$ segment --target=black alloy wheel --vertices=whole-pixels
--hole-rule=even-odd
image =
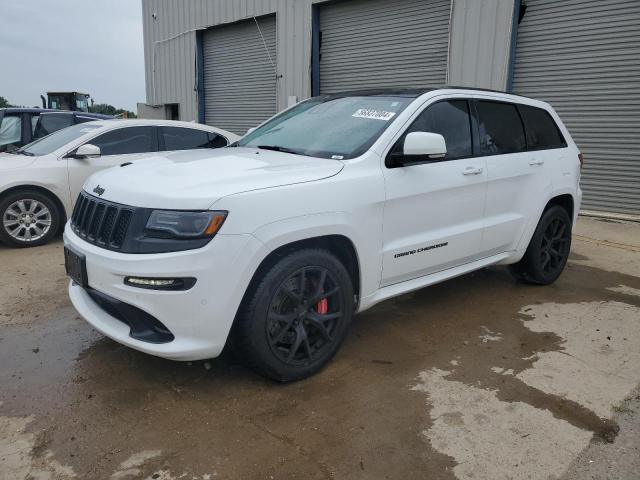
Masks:
[[[571,243],[572,225],[571,217],[564,207],[557,205],[549,208],[544,212],[540,220],[523,257],[518,263],[510,266],[510,270],[516,278],[531,283],[545,285],[553,283],[563,271],[569,256]]]
[[[346,268],[337,257],[324,249],[306,248],[267,261],[267,266],[259,269],[242,302],[231,333],[232,346],[246,364],[257,372],[274,380],[285,382],[302,379],[316,373],[335,355],[345,336],[354,313],[355,301],[351,278]]]
[[[540,249],[540,263],[542,271],[546,274],[550,276],[554,275],[558,270],[563,268],[569,254],[570,236],[570,227],[559,217],[555,217],[548,225],[543,234]]]
[[[290,276],[279,287],[271,303],[266,324],[268,340],[273,353],[283,362],[292,365],[308,364],[320,356],[330,346],[343,315],[343,308],[340,290],[336,280],[327,268],[317,266],[304,267]]]

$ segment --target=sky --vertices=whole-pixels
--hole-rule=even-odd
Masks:
[[[0,95],[6,98],[12,105],[41,106],[40,95],[50,91],[77,91],[90,94],[96,103],[106,103],[136,112],[136,103],[145,101],[143,42],[141,0],[0,0]]]

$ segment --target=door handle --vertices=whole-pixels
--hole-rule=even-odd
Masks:
[[[534,159],[530,161],[529,160],[529,165],[534,166],[539,166],[544,164],[544,160],[540,159]]]
[[[480,167],[468,167],[463,170],[462,174],[465,175],[477,175],[482,173],[484,168]]]

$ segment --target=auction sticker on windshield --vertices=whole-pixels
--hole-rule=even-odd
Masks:
[[[359,109],[351,116],[358,118],[376,119],[379,120],[388,121],[395,116],[395,112],[390,112],[381,110],[369,109]]]

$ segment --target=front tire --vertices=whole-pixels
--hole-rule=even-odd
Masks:
[[[555,205],[544,212],[533,235],[525,254],[519,262],[509,267],[516,278],[535,284],[546,285],[553,283],[560,275],[564,269],[570,252],[572,225],[571,219],[565,208]]]
[[[26,189],[9,194],[0,201],[0,217],[2,221],[0,225],[0,240],[9,246],[18,247],[33,247],[48,243],[59,230],[61,213],[56,203],[48,196],[37,191]]]
[[[354,312],[354,294],[350,277],[345,267],[335,256],[325,250],[315,249],[304,249],[286,255],[260,274],[247,294],[237,316],[232,334],[232,339],[235,349],[247,365],[259,373],[274,380],[284,382],[298,380],[316,373],[334,356],[346,334]]]

